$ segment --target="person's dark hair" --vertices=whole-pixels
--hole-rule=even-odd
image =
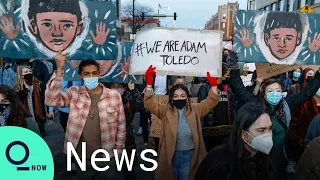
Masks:
[[[316,72],[311,68],[307,68],[303,70],[299,79],[298,80],[299,84],[302,86],[306,85],[307,82],[305,76],[309,71],[311,71]]]
[[[176,90],[181,89],[186,92],[188,101],[187,104],[186,109],[189,110],[188,108],[190,108],[190,114],[192,110],[191,103],[191,97],[190,93],[188,89],[185,85],[181,84],[176,84],[178,85],[174,85],[170,90],[169,95],[169,103],[171,112],[173,112],[174,108],[173,100],[174,94],[174,93]]]
[[[299,43],[296,45],[300,45],[301,41],[302,34],[303,28],[300,15],[297,13],[292,13],[274,12],[269,12],[267,16],[266,21],[264,28],[264,34],[268,35],[269,38],[270,36],[270,32],[275,29],[284,28],[292,28],[297,30],[298,35],[297,37],[299,41],[296,41]]]
[[[259,96],[261,104],[264,109],[268,109],[270,107],[268,103],[265,99],[266,87],[270,85],[275,83],[279,84],[279,85],[283,91],[283,88],[281,82],[279,80],[272,78],[268,79],[266,79],[262,84],[260,88]],[[282,101],[284,100],[281,100],[277,106],[277,107],[279,110],[282,109],[283,105]]]
[[[79,65],[79,69],[78,73],[81,74],[83,70],[83,67],[91,65],[94,65],[99,71],[100,67],[99,64],[94,60],[83,60]]]
[[[247,131],[254,122],[262,115],[266,113],[263,107],[258,105],[254,103],[248,103],[241,107],[238,111],[235,116],[234,122],[229,141],[230,153],[231,158],[229,163],[230,167],[230,172],[227,180],[240,179],[244,180],[249,179],[253,179],[254,174],[248,167],[248,159],[249,153],[245,150],[244,143],[245,143],[242,138],[242,130]],[[274,168],[272,164],[271,160],[268,155],[259,152],[255,155],[256,162],[261,164],[261,170],[267,170],[269,178],[266,179],[273,179],[274,173]]]
[[[172,76],[170,80],[170,85],[172,85],[173,86],[175,82],[179,79],[184,79],[185,82],[186,80],[187,79],[183,76]]]
[[[38,13],[51,12],[64,12],[73,14],[77,16],[78,22],[78,23],[82,21],[82,13],[80,7],[80,0],[29,0],[29,10],[28,15],[29,19],[34,19],[36,22],[36,14]]]
[[[20,101],[19,97],[13,89],[5,85],[0,85],[0,94],[1,94],[9,100],[11,104],[11,113],[7,121],[7,125],[10,126],[28,127],[26,122],[25,119],[27,116],[30,116],[29,112],[26,110]]]

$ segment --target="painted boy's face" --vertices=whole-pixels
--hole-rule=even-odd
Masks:
[[[265,35],[265,41],[273,55],[280,60],[285,58],[289,56],[294,52],[296,47],[300,44],[300,39],[298,36],[298,32],[293,28],[278,28],[271,31],[270,32],[270,37],[267,36],[269,35]]]
[[[83,28],[82,22],[78,22],[77,16],[73,14],[69,13],[59,12],[45,12],[41,13],[36,13],[36,23],[33,19],[30,21],[32,33],[41,39],[41,40],[46,47],[55,52],[57,52],[60,50],[64,50],[68,48],[72,43],[76,37],[78,35],[82,32]]]

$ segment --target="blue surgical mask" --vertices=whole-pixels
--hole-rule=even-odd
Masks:
[[[280,92],[274,92],[276,91],[267,93],[267,97],[266,99],[270,105],[274,105],[272,106],[278,105],[278,104],[283,98],[283,94]]]
[[[83,81],[84,79],[84,84],[88,89],[92,91],[97,88],[97,87],[99,84],[99,77],[91,77],[89,78],[84,78]]]
[[[293,72],[293,77],[297,79],[301,76],[301,73],[297,72]]]

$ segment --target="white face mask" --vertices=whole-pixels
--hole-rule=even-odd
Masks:
[[[245,141],[249,146],[256,150],[261,152],[265,154],[269,154],[273,146],[272,133],[268,133],[261,135],[259,135],[255,137],[253,137],[250,133],[246,132],[249,136],[250,135],[253,139],[251,143],[251,145],[249,142]]]
[[[316,93],[316,96],[320,97],[320,87]]]

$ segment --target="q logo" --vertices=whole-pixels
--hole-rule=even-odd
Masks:
[[[44,140],[40,136],[33,132],[27,129],[18,127],[8,126],[2,126],[0,129],[0,137],[2,137],[0,143],[0,179],[21,180],[53,180],[54,174],[54,167],[53,158],[50,150],[48,146]]]

